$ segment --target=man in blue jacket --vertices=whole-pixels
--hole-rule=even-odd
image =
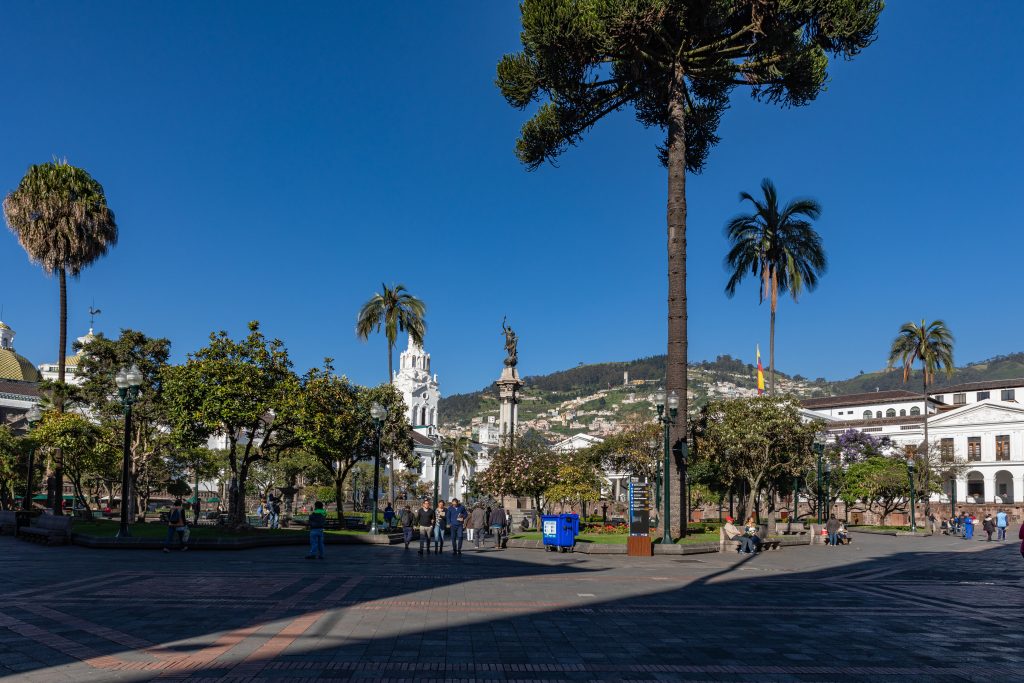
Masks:
[[[1008,524],[1008,514],[1002,509],[996,513],[996,525],[998,534],[997,539],[999,541],[1005,540],[1006,536],[1006,531]]]
[[[446,511],[447,521],[451,531],[452,546],[454,555],[461,555],[462,549],[464,528],[469,516],[468,512],[458,499],[453,498],[450,505]]]

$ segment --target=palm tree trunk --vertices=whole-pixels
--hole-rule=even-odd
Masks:
[[[394,470],[394,456],[393,452],[388,452],[389,482],[389,501],[393,506],[395,500],[396,492]],[[388,343],[388,368],[389,384],[393,386],[393,380],[394,376],[393,369],[393,343],[389,338]],[[375,498],[378,492],[374,492]],[[376,510],[372,512],[376,515]]]
[[[775,329],[776,311],[775,302],[773,297],[770,313],[770,331],[769,386],[769,395],[775,396],[775,379],[774,356]]]
[[[929,461],[928,456],[930,449],[928,427],[928,420],[927,373],[923,367],[923,411],[922,411],[924,422],[923,424],[925,467]]]
[[[668,331],[666,377],[666,392],[676,391],[679,399],[678,416],[670,430],[670,444],[684,444],[687,434],[687,309],[686,286],[686,177],[685,110],[684,103],[685,89],[684,72],[681,65],[676,65],[669,102],[667,228],[668,284]],[[669,520],[673,534],[682,534],[682,514],[685,504],[685,493],[683,485],[683,462],[677,454],[671,473],[666,473],[670,478],[670,486],[676,493]]]
[[[64,405],[63,386],[65,381],[66,359],[67,296],[66,277],[66,272],[62,267],[58,272],[60,297],[59,328],[58,375],[57,379],[58,385],[54,397],[54,408],[59,413],[63,412]],[[61,449],[54,449],[54,485],[55,499],[52,507],[54,515],[63,515],[63,455]]]

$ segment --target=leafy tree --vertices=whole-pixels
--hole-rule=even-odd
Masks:
[[[697,448],[703,457],[717,460],[723,477],[730,482],[745,482],[755,499],[767,483],[790,481],[808,468],[811,456],[810,448],[816,433],[822,426],[821,421],[803,422],[799,404],[795,399],[766,396],[710,401],[701,415],[699,428],[694,430],[697,440]],[[738,516],[746,516],[746,501],[742,501]]]
[[[21,457],[24,450],[24,440],[15,436],[7,425],[0,425],[0,509],[10,510],[15,508],[15,498],[18,492],[16,488],[25,486],[23,476],[19,473],[21,462]]]
[[[118,465],[118,451],[107,447],[102,428],[81,415],[74,413],[59,413],[55,411],[46,411],[40,423],[34,430],[32,436],[42,447],[51,451],[60,449],[66,472],[74,487],[76,498],[88,509],[92,509],[84,492],[84,484],[91,478],[97,477],[102,478],[116,476]]]
[[[796,199],[780,208],[778,194],[772,181],[766,178],[761,183],[763,199],[756,199],[747,192],[740,192],[740,201],[748,201],[755,207],[752,213],[739,215],[730,220],[726,227],[726,236],[732,245],[726,257],[726,265],[731,274],[725,289],[729,298],[734,295],[739,284],[748,274],[760,278],[759,301],[770,300],[769,394],[775,394],[775,322],[779,294],[790,293],[795,302],[803,289],[812,291],[816,288],[819,277],[827,269],[827,261],[821,239],[809,221],[819,219],[821,208],[816,201],[809,199]]]
[[[582,514],[584,503],[600,499],[601,478],[598,467],[598,461],[584,450],[560,455],[555,463],[553,483],[544,493],[546,500],[559,502],[563,509],[579,506]]]
[[[506,496],[528,497],[532,500],[536,516],[535,525],[539,522],[539,515],[545,508],[545,492],[556,483],[557,469],[557,456],[543,440],[525,435],[521,438],[513,439],[506,435],[484,471],[477,473],[473,490],[494,495],[500,499]]]
[[[302,379],[300,397],[295,429],[296,436],[303,449],[317,460],[323,470],[329,473],[335,489],[335,500],[344,500],[344,483],[353,467],[359,462],[371,460],[377,452],[376,433],[370,411],[372,403],[378,402],[389,411],[381,431],[381,447],[408,460],[412,451],[409,439],[404,402],[400,394],[390,385],[367,389],[350,383],[346,378],[335,375],[331,359],[325,359],[323,368],[312,368]]]
[[[922,319],[920,325],[910,321],[904,324],[892,343],[887,366],[890,370],[898,363],[903,366],[903,382],[908,382],[914,363],[920,361],[922,369],[923,401],[923,409],[922,418],[924,434],[923,446],[927,456],[929,443],[928,422],[928,385],[934,382],[935,376],[941,369],[949,378],[955,370],[953,355],[954,337],[942,319],[927,323]]]
[[[164,461],[168,472],[172,479],[195,483],[199,481],[206,480],[220,476],[226,466],[226,452],[210,449],[204,446],[195,446],[182,448],[172,448]],[[201,501],[198,488],[190,486],[190,491],[197,501]],[[193,508],[194,519],[198,522],[200,513],[199,509]]]
[[[101,425],[105,448],[121,453],[124,442],[124,407],[119,396],[114,378],[120,369],[137,365],[142,376],[139,394],[132,408],[132,427],[129,442],[131,492],[126,499],[132,501],[139,515],[143,517],[152,493],[163,488],[168,473],[161,458],[169,454],[171,443],[166,427],[169,418],[162,391],[163,376],[168,364],[171,344],[167,338],[152,338],[139,331],[124,328],[117,339],[110,339],[101,334],[91,338],[83,345],[75,347],[82,351],[78,374],[84,381],[70,397]],[[121,478],[119,471],[105,481],[108,494],[113,499],[115,484],[120,488]]]
[[[852,464],[847,471],[847,496],[849,500],[861,500],[869,510],[873,510],[879,515],[882,525],[893,511],[905,508],[908,501],[909,487],[908,475],[905,463],[900,459],[883,456],[872,456],[861,462]]]
[[[299,388],[298,379],[291,370],[291,362],[283,342],[277,339],[269,340],[260,332],[259,323],[254,321],[249,324],[249,335],[238,341],[231,339],[226,332],[211,334],[209,344],[189,356],[185,364],[166,368],[163,374],[163,389],[170,420],[178,441],[201,440],[214,433],[224,434],[228,438],[227,463],[232,478],[227,509],[233,526],[243,526],[246,520],[245,493],[249,473],[255,463],[267,460],[282,449],[295,446],[291,431]]]
[[[704,0],[525,0],[521,3],[523,51],[503,56],[497,67],[497,84],[508,103],[522,109],[541,103],[522,128],[515,155],[531,170],[555,159],[569,147],[578,144],[593,125],[612,112],[631,107],[642,126],[659,128],[667,133],[658,155],[667,167],[668,323],[667,389],[681,396],[680,418],[672,430],[673,445],[687,437],[686,172],[701,172],[711,148],[717,143],[716,129],[735,86],[748,86],[756,99],[791,106],[809,104],[825,87],[829,54],[851,58],[872,42],[883,0]],[[672,475],[680,497],[674,510],[682,510],[682,463],[678,457]],[[679,526],[678,511],[672,525]]]
[[[67,276],[78,277],[82,270],[104,255],[117,241],[118,231],[113,212],[108,207],[103,187],[87,172],[64,161],[56,161],[31,166],[17,188],[6,196],[3,207],[7,222],[31,261],[39,265],[47,275],[57,275],[60,291],[58,369],[58,390],[54,392],[54,406],[59,413],[63,410],[63,386],[65,382],[67,339]],[[55,455],[54,478],[57,491],[63,491],[63,463],[59,450]],[[62,514],[60,505],[56,505],[53,514]]]
[[[393,383],[394,376],[393,365],[393,351],[399,332],[407,332],[416,344],[422,345],[426,329],[425,315],[426,307],[423,301],[410,294],[402,283],[390,288],[382,283],[382,291],[373,295],[362,307],[357,317],[356,335],[365,342],[373,332],[380,332],[383,327],[387,341],[388,355],[388,382]],[[389,471],[394,472],[394,454],[388,451]],[[395,489],[393,481],[390,487],[390,500],[395,500]]]
[[[587,449],[602,465],[607,470],[627,473],[646,480],[653,480],[657,471],[659,460],[663,455],[663,434],[661,424],[635,416],[626,420],[621,431],[608,437],[602,442]]]

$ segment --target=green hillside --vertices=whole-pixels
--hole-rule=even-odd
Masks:
[[[592,405],[585,403],[578,408],[582,411],[608,407],[621,414],[645,409],[637,405],[627,407],[623,402],[630,393],[648,391],[664,377],[666,356],[661,355],[630,361],[585,365],[549,374],[524,377],[525,386],[520,407],[520,419],[531,419],[558,407],[562,402],[589,396],[599,391],[607,394]],[[845,380],[829,381],[822,378],[808,380],[797,374],[791,376],[781,372],[776,373],[781,390],[805,397],[849,394],[901,388],[917,391],[921,385],[920,372],[915,372],[907,384],[903,383],[901,370],[866,373]],[[727,382],[745,390],[756,386],[756,367],[724,354],[713,361],[704,361],[690,365],[690,389],[693,394],[692,407],[703,405],[716,382]],[[938,377],[934,386],[939,387],[968,382],[1024,377],[1024,353],[1015,353],[968,364],[956,370],[951,378]],[[493,385],[479,391],[442,398],[439,408],[444,424],[468,425],[473,417],[498,414],[498,391]],[[624,386],[624,371],[629,373],[630,386]],[[570,431],[553,425],[552,431]]]

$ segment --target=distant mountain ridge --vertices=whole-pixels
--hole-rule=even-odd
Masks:
[[[666,355],[657,355],[630,361],[590,364],[542,375],[523,377],[528,393],[544,395],[546,401],[553,403],[612,387],[622,387],[626,372],[631,383],[638,380],[657,381],[665,376]],[[907,383],[903,382],[902,370],[861,373],[846,380],[830,381],[824,378],[806,379],[798,374],[790,375],[777,371],[775,376],[798,383],[803,389],[800,393],[806,397],[841,395],[903,388],[920,392],[921,379],[920,370],[914,372]],[[1024,377],[1024,351],[970,363],[958,369],[948,378],[943,374],[937,377],[933,386],[937,388],[969,382],[998,380]],[[444,424],[467,424],[471,418],[483,413],[486,404],[493,408],[497,395],[496,387],[490,386],[478,391],[441,398],[439,409]],[[756,366],[724,354],[713,361],[704,361],[690,364],[691,369],[699,371],[701,382],[717,379],[756,381]],[[695,385],[690,388],[698,395],[697,402],[701,401],[705,388]]]

